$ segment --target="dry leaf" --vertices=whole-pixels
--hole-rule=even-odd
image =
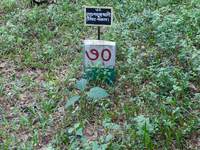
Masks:
[[[20,94],[18,96],[18,100],[23,101],[25,100],[24,95]]]
[[[10,105],[8,104],[6,107],[6,109],[10,109]]]
[[[116,106],[118,105],[114,104],[114,108],[118,107]]]
[[[81,36],[80,39],[85,40],[85,37]]]
[[[189,83],[190,86],[195,90],[196,90],[196,87],[191,83]]]
[[[89,133],[89,136],[92,136],[94,133],[91,129],[87,128],[89,129],[85,129],[85,131],[88,135]]]
[[[68,63],[64,63],[64,65],[69,66],[69,64]]]
[[[5,62],[0,64],[0,68],[2,68],[6,67],[6,63]]]
[[[6,70],[4,69],[0,70],[4,73],[6,73]]]
[[[18,86],[22,88],[23,87],[27,84],[26,83],[22,83]]]
[[[59,114],[56,114],[52,115],[52,117],[57,117],[58,115]]]
[[[13,110],[14,108],[15,107],[10,107],[10,110]]]
[[[143,45],[140,47],[143,49],[145,49],[145,46]]]
[[[63,42],[63,46],[68,46],[68,42]]]
[[[60,113],[65,111],[64,107],[60,107],[62,108],[58,108],[58,112],[60,112]]]

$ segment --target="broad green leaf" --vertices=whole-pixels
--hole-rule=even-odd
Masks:
[[[120,126],[116,124],[116,125],[113,126],[114,129],[121,129],[121,127]]]
[[[73,104],[74,102],[80,98],[80,97],[81,96],[77,95],[73,97],[69,100],[68,101],[66,105],[66,108]]]
[[[88,97],[93,98],[101,98],[109,96],[109,94],[103,89],[99,87],[94,87],[96,88],[92,88],[88,94]]]
[[[196,100],[200,99],[200,93],[196,93],[195,96],[194,100],[195,99]]]
[[[53,150],[55,149],[51,146],[50,146],[45,150]]]
[[[99,150],[100,148],[101,147],[97,144],[99,143],[93,143],[92,150]]]
[[[78,128],[80,124],[81,123],[77,123],[74,125],[74,129]]]
[[[112,135],[110,134],[106,136],[106,142],[108,142],[112,137]]]
[[[80,79],[82,80],[78,81],[77,85],[76,85],[78,89],[85,89],[87,84],[87,80],[85,79]]]
[[[53,81],[49,81],[49,83],[52,87],[54,84],[54,82]]]
[[[196,67],[196,70],[200,71],[200,65],[197,69]]]
[[[76,132],[76,136],[77,135],[83,136],[82,129],[83,128],[79,128]]]
[[[101,147],[102,150],[106,150],[108,146],[110,143],[109,142],[105,144],[102,144]]]
[[[177,107],[176,109],[172,111],[172,114],[175,114],[180,108],[181,107]]]
[[[68,133],[72,133],[74,129],[75,128],[70,128],[68,131]]]
[[[104,120],[102,124],[102,127],[105,127],[106,124],[106,120]]]
[[[88,141],[83,137],[81,139],[80,137],[80,142],[84,143]]]

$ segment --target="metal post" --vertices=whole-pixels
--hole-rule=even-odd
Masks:
[[[98,26],[98,40],[100,40],[100,26]]]

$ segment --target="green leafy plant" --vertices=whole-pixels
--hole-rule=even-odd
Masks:
[[[96,88],[92,88],[87,94],[89,98],[103,98],[109,96],[105,90],[99,87],[94,87]],[[80,79],[82,80],[78,81],[77,86],[78,89],[83,89],[83,90],[85,89],[87,84],[87,80],[85,79]],[[73,104],[74,102],[78,100],[81,96],[77,95],[75,96],[74,96],[69,100],[68,101],[66,105],[66,108]]]

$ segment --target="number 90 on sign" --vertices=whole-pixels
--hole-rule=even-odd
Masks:
[[[111,57],[111,53],[109,49],[103,49],[103,51],[101,53],[101,57],[103,61],[109,61]],[[99,52],[95,49],[91,49],[90,52],[92,54],[96,56],[93,58],[90,57],[87,51],[86,50],[86,54],[88,58],[88,59],[93,60],[93,61],[98,59],[99,57]],[[108,59],[104,58],[104,53],[107,52],[108,52],[108,58],[106,58]]]

